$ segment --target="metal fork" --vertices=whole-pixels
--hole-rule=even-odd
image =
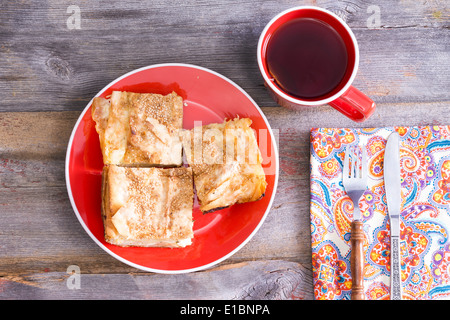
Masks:
[[[354,205],[353,220],[351,224],[351,263],[352,285],[352,292],[351,296],[352,300],[365,300],[363,281],[364,255],[363,246],[364,240],[363,223],[361,220],[361,212],[359,208],[359,201],[367,186],[367,158],[365,148],[356,147],[354,151],[347,145],[343,167],[343,185],[348,195],[352,200]]]

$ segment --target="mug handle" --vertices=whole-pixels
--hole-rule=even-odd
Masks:
[[[375,109],[376,105],[373,100],[351,85],[348,90],[337,99],[328,103],[328,104],[348,117],[353,120],[357,122],[362,122],[371,116]]]

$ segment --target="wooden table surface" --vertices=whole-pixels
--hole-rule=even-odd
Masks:
[[[372,127],[402,125],[450,124],[450,61],[449,2],[445,0],[321,1],[190,0],[114,1],[30,1],[1,0],[0,8],[0,299],[313,299],[309,210],[309,132],[312,127]],[[93,96],[107,84],[123,74],[140,67],[167,62],[189,63],[212,69],[239,84],[261,107],[272,127],[279,130],[280,178],[275,200],[264,224],[248,244],[230,258],[207,270],[187,274],[169,275],[144,272],[116,260],[97,246],[80,225],[69,202],[64,175],[65,154],[70,134],[79,115]],[[360,47],[360,67],[354,85],[377,102],[377,111],[363,124],[354,123],[327,105],[297,112],[276,106],[267,93],[257,67],[256,48],[259,35],[268,21],[282,10],[302,4],[319,6],[338,13],[354,31]],[[81,272],[78,289],[70,286],[70,266],[77,266]]]

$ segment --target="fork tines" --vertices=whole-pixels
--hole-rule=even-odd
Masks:
[[[343,165],[343,175],[344,179],[347,178],[362,178],[366,175],[367,165],[367,156],[364,147],[356,146],[347,146],[346,148],[345,157]]]

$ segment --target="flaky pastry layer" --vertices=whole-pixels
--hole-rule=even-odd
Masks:
[[[133,166],[179,166],[182,162],[182,146],[179,137],[179,131],[182,127],[183,117],[183,99],[174,92],[165,96],[160,94],[113,91],[109,100],[101,97],[94,98],[92,106],[92,117],[96,124],[96,130],[99,135],[104,164],[128,165]]]
[[[174,168],[139,168],[121,167],[113,165],[104,166],[103,174],[102,197],[102,213],[104,225],[105,239],[108,243],[121,246],[166,247],[184,247],[191,244],[193,236],[193,220],[192,216],[193,204],[193,191],[192,170],[186,167]]]
[[[220,124],[216,123],[181,131],[182,141],[187,161],[193,170],[195,186],[200,205],[200,209],[204,212],[209,212],[230,206],[236,203],[243,203],[258,200],[263,197],[267,186],[265,175],[262,165],[262,158],[257,143],[255,134],[251,126],[252,121],[248,118],[237,118],[233,120],[226,120]]]

